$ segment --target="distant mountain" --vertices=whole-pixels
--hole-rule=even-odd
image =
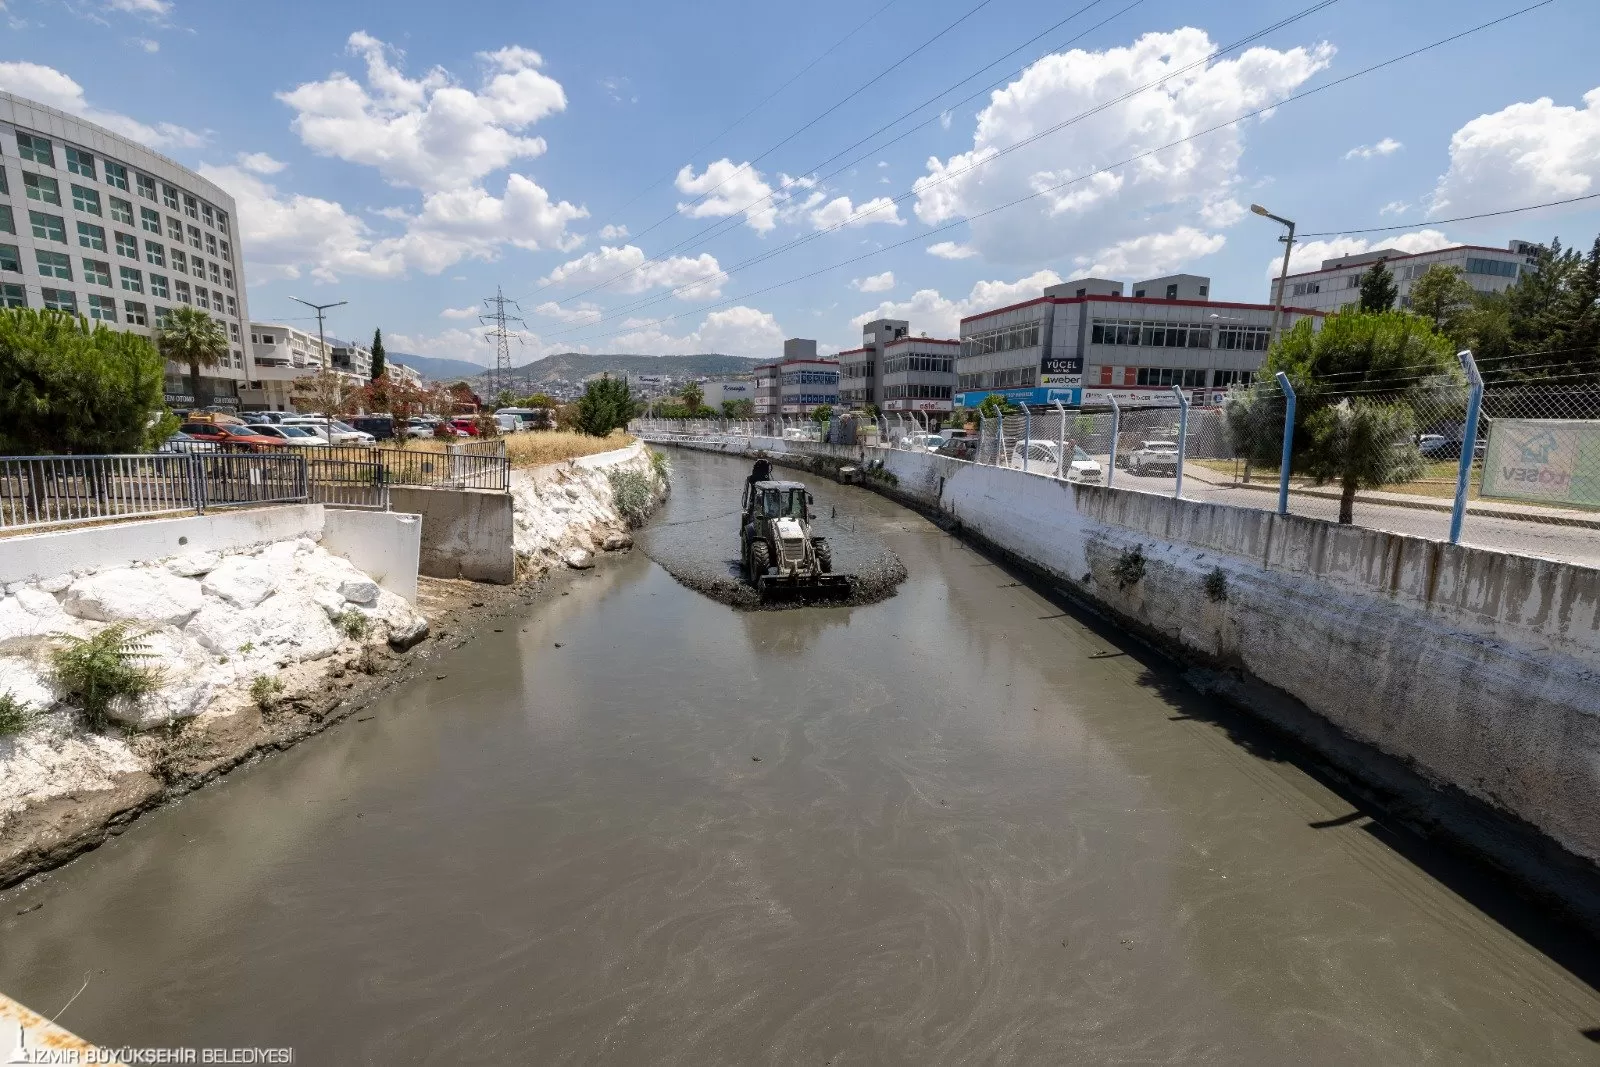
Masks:
[[[533,390],[540,386],[562,380],[575,383],[596,374],[607,373],[620,376],[627,374],[660,374],[678,378],[748,374],[757,366],[771,361],[718,354],[663,356],[624,354],[597,355],[561,352],[512,369],[512,375],[519,389]],[[479,376],[487,372],[482,368],[478,368]]]
[[[452,382],[471,378],[484,373],[485,368],[481,365],[459,360],[431,357],[393,351],[388,351],[386,355],[387,360],[416,369],[425,379],[433,381]]]

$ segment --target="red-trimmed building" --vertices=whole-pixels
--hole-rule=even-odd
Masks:
[[[784,357],[781,361],[755,367],[755,410],[758,415],[809,415],[822,405],[837,406],[840,402],[840,363],[816,357],[816,340],[793,338],[785,340]]]
[[[1410,287],[1432,266],[1454,266],[1473,289],[1485,293],[1502,292],[1516,282],[1521,275],[1534,267],[1533,244],[1515,239],[1505,249],[1473,245],[1457,245],[1420,253],[1407,253],[1394,249],[1378,249],[1358,254],[1323,260],[1319,270],[1288,275],[1286,280],[1287,298],[1298,306],[1331,312],[1359,302],[1360,277],[1376,262],[1383,260],[1398,284],[1400,308],[1410,307]],[[1271,298],[1275,298],[1280,281],[1274,277],[1270,288]]]
[[[1176,403],[1172,386],[1183,388],[1197,405],[1220,403],[1229,384],[1250,382],[1263,363],[1270,339],[1273,305],[1211,301],[1209,277],[1175,275],[1134,283],[1132,295],[1124,295],[1124,282],[1086,277],[1047,288],[1039,298],[966,317],[962,319],[956,406],[974,407],[991,393],[1035,405],[1102,406],[1114,396],[1122,403]],[[1296,305],[1283,308],[1283,329],[1308,316],[1320,318],[1324,312]]]
[[[938,416],[951,412],[956,381],[956,360],[960,341],[911,336],[908,320],[878,319],[863,325],[863,347],[838,353],[841,369],[840,402],[853,410],[873,403],[884,413],[915,412]]]

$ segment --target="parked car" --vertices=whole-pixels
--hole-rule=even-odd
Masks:
[[[325,447],[329,444],[323,437],[302,427],[294,425],[276,425],[264,424],[253,427],[259,434],[281,438],[287,444],[302,446],[320,446]]]
[[[1128,454],[1126,465],[1128,470],[1135,474],[1176,474],[1179,450],[1176,442],[1161,440],[1147,440],[1142,442],[1140,447]]]
[[[431,416],[415,417],[408,421],[405,430],[406,436],[410,438],[426,438],[434,436],[434,428],[441,420]]]
[[[201,452],[215,452],[220,450],[220,446],[213,441],[199,439],[180,430],[168,436],[156,450],[160,454],[185,454]]]
[[[923,450],[931,452],[937,451],[942,445],[946,443],[946,439],[935,433],[915,433],[909,435],[904,439],[905,447],[910,450]]]
[[[209,442],[223,448],[234,448],[246,451],[265,451],[282,447],[285,442],[278,438],[258,433],[256,427],[234,422],[185,422],[179,427],[181,432],[197,440]]]
[[[449,426],[456,432],[454,436],[471,437],[480,436],[476,418],[463,416],[450,419]]]
[[[1068,442],[1070,455],[1062,472],[1066,480],[1093,483],[1102,482],[1104,475],[1103,470],[1097,462],[1080,448]],[[1026,446],[1027,468],[1030,472],[1055,475],[1058,469],[1058,458],[1061,454],[1059,442],[1050,441],[1031,441]],[[1013,450],[1008,466],[1023,470],[1024,445],[1019,442]]]
[[[391,415],[369,415],[349,418],[348,423],[352,428],[371,435],[376,440],[389,440],[395,437],[395,423]]]
[[[969,437],[968,431],[964,428],[952,428],[943,429],[938,431],[938,435],[947,441],[956,440],[963,440]]]
[[[968,438],[963,437],[949,439],[935,450],[938,455],[967,460],[973,459],[976,452],[975,442]]]
[[[334,445],[375,443],[372,435],[356,429],[339,420],[310,416],[297,416],[280,424],[287,426],[297,426],[316,434]]]
[[[1461,458],[1462,442],[1459,437],[1451,438],[1440,434],[1424,433],[1417,438],[1417,450],[1426,461],[1445,461]],[[1475,444],[1474,455],[1475,460],[1482,460],[1486,447],[1486,442],[1481,440]]]

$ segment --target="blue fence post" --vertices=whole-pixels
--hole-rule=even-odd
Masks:
[[[1465,426],[1463,431],[1455,497],[1452,511],[1449,538],[1451,544],[1459,543],[1465,516],[1471,469],[1476,450],[1477,435],[1484,387],[1482,379],[1470,350],[1462,350],[1458,355],[1469,380],[1469,395]]]
[[[1116,465],[1118,443],[1120,431],[1120,405],[1116,397],[1113,395],[1109,397],[1112,408],[1111,439],[1108,460],[1109,465],[1106,477],[1106,484],[1108,488],[1112,487]]]
[[[1187,428],[1190,404],[1189,398],[1180,386],[1173,385],[1172,391],[1178,400],[1180,407],[1180,415],[1178,451],[1175,473],[1175,483],[1174,498],[1181,498],[1183,472],[1186,458]]]
[[[1289,481],[1291,469],[1292,448],[1296,406],[1296,394],[1285,373],[1277,372],[1276,379],[1286,398],[1286,408],[1281,456],[1278,503],[1277,514],[1284,516],[1288,514]]]

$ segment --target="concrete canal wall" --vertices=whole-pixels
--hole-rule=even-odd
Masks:
[[[1478,801],[1483,808],[1437,813],[1445,828],[1502,865],[1536,881],[1556,882],[1567,856],[1532,856],[1517,826],[1529,825],[1588,866],[1600,858],[1600,574],[1596,569],[1256,510],[1087,485],[916,452],[857,449],[757,437],[712,442],[711,450],[880,462],[891,478],[873,481],[881,490],[960,525],[960,530],[1034,570],[1058,588],[1205,668],[1210,685],[1295,733],[1369,780],[1398,788],[1412,771],[1433,785]],[[1112,569],[1137,557],[1144,561],[1138,581]],[[1489,812],[1511,816],[1503,826]]]

